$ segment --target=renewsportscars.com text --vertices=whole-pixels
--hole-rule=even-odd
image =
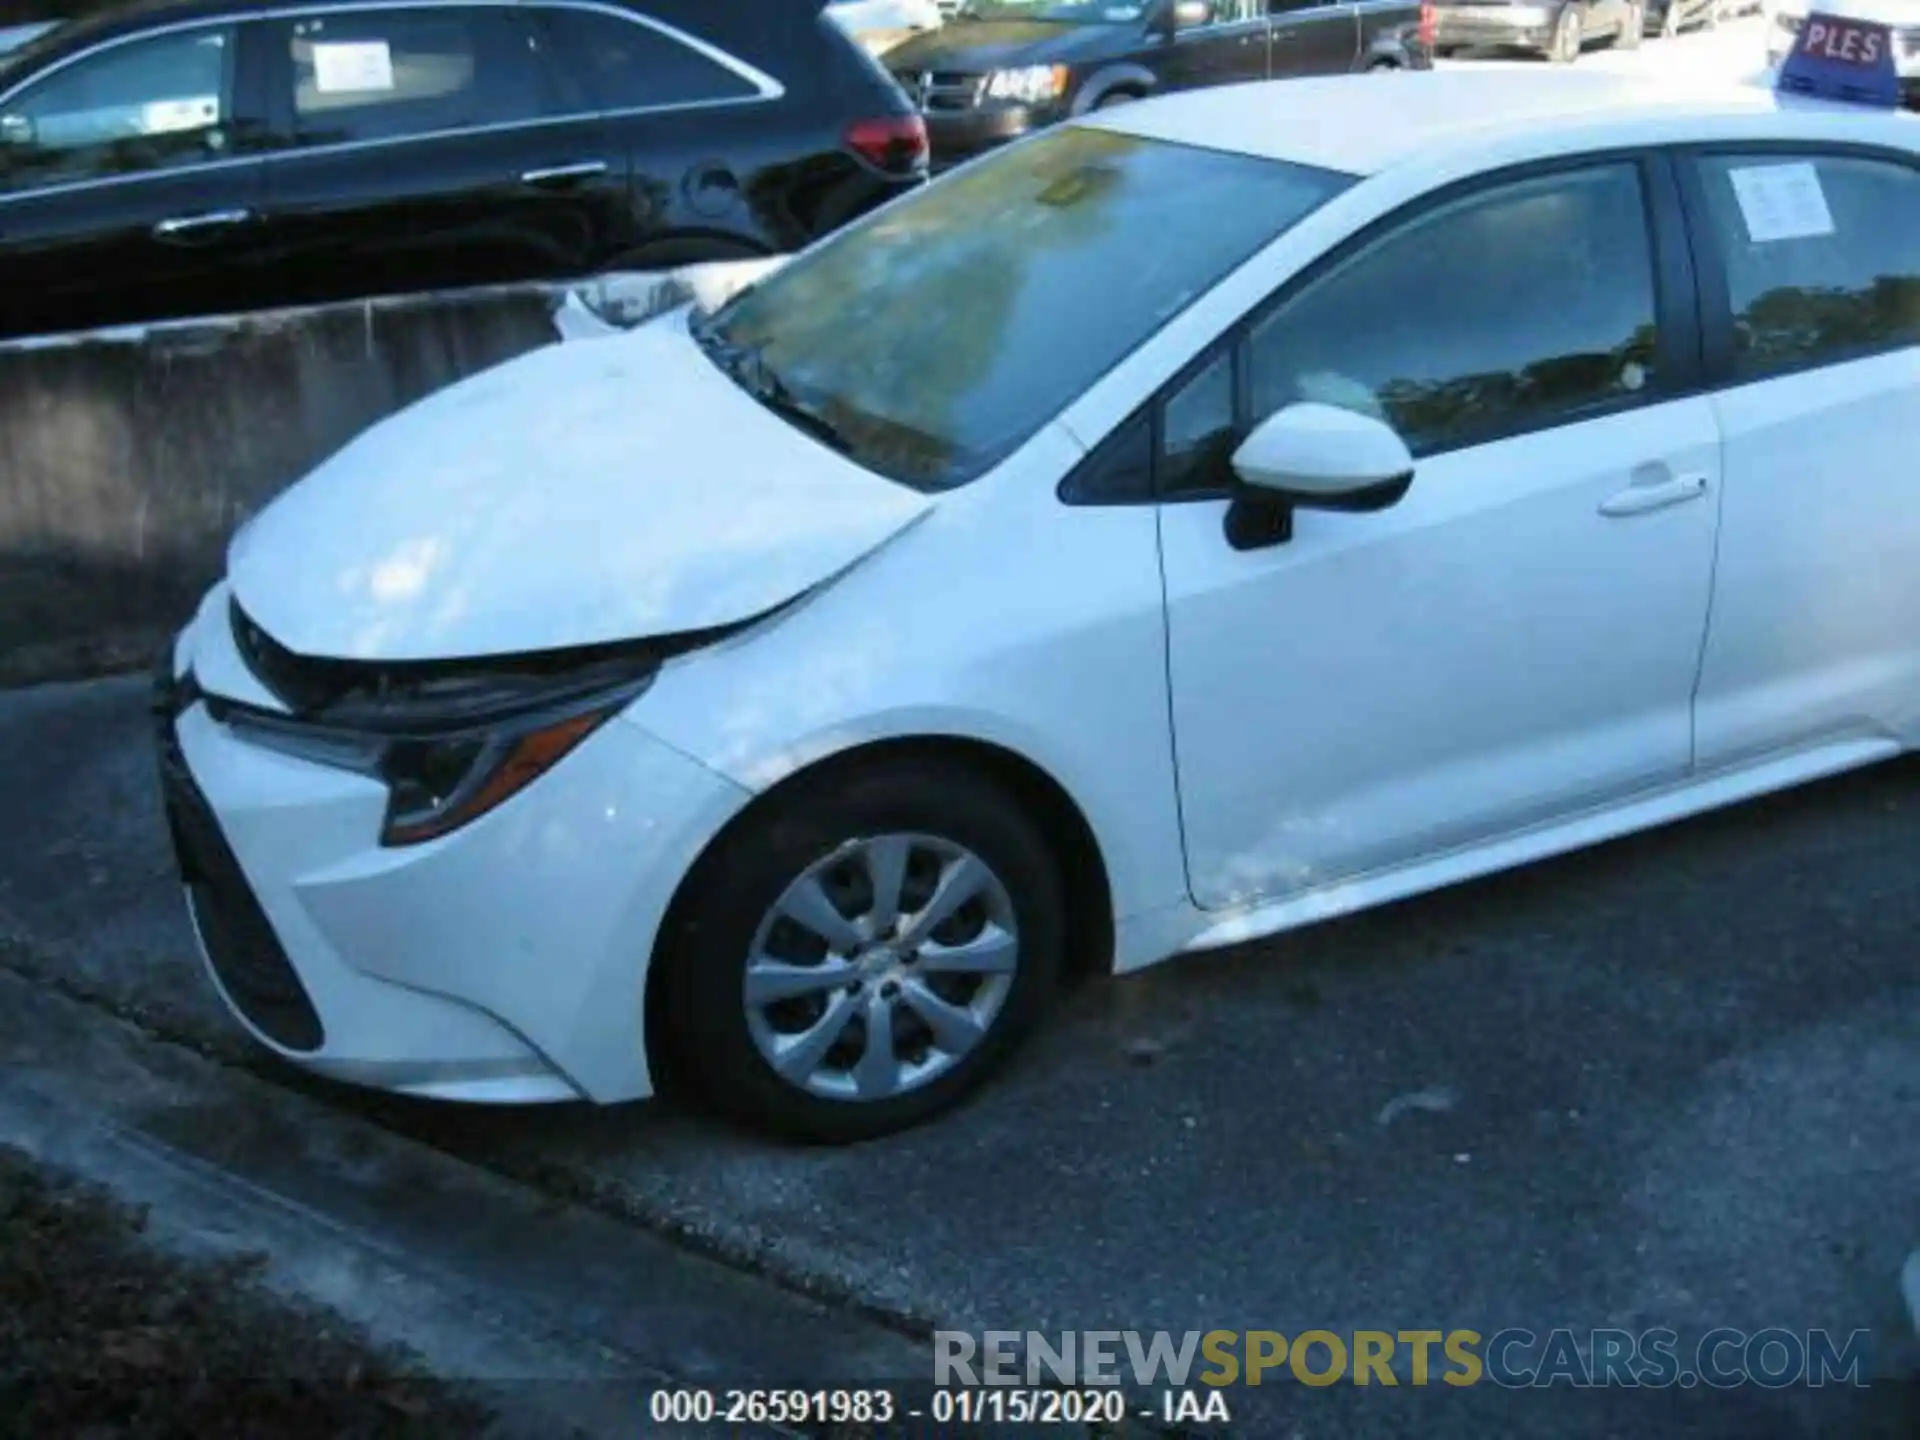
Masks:
[[[1686,1343],[1675,1330],[1555,1329],[1543,1334],[1512,1327],[1488,1334],[1468,1329],[1377,1331],[1230,1331],[935,1332],[935,1384],[941,1386],[1088,1386],[1130,1384],[1145,1387],[1226,1386],[1274,1383],[1465,1387],[1489,1383],[1510,1388],[1695,1387],[1867,1385],[1869,1332],[1714,1329]]]

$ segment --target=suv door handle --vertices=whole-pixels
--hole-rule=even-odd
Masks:
[[[519,176],[521,183],[536,186],[551,185],[598,176],[606,173],[610,167],[606,161],[585,161],[564,165],[527,170]]]
[[[193,237],[207,231],[228,228],[246,223],[253,218],[253,212],[245,208],[201,213],[164,219],[153,225],[151,233],[156,239],[167,240]]]
[[[1601,515],[1613,518],[1631,517],[1703,498],[1708,492],[1708,476],[1703,473],[1675,474],[1664,465],[1639,466],[1631,484],[1603,501],[1598,508]]]

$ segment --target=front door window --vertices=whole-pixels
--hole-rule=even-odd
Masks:
[[[232,116],[236,28],[216,25],[117,45],[78,60],[28,85],[0,104],[0,190],[19,191],[141,174],[228,158],[237,148]]]

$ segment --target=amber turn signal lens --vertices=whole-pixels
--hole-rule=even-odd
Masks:
[[[440,803],[410,813],[391,810],[382,838],[383,845],[398,846],[418,844],[449,834],[492,810],[537,779],[579,745],[614,712],[607,710],[581,713],[487,746],[476,759],[475,770]],[[401,792],[401,785],[395,784],[396,800]]]

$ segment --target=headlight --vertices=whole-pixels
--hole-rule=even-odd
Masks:
[[[516,727],[459,735],[399,738],[385,744],[378,769],[389,788],[389,803],[380,843],[395,847],[421,843],[446,835],[491,811],[548,771],[633,698],[637,688],[570,714],[543,717]]]
[[[294,713],[281,715],[211,700],[217,718],[256,743],[317,763],[362,773],[385,784],[390,799],[380,841],[389,847],[416,844],[443,836],[496,808],[545,773],[647,688],[665,659],[711,641],[719,632],[689,634],[642,642],[478,661],[381,663],[319,659],[297,655],[274,642],[234,604],[230,616],[237,646],[255,677]]]
[[[1056,98],[1065,92],[1070,71],[1064,66],[1030,66],[993,72],[988,81],[987,92],[988,98],[1035,104]]]
[[[426,716],[392,715],[400,729],[370,728],[279,716],[212,700],[215,716],[250,742],[315,763],[357,772],[384,784],[390,797],[379,840],[389,848],[419,844],[449,834],[495,809],[544,774],[640,694],[651,681],[651,670],[617,685],[507,718],[430,728]],[[387,718],[366,714],[367,724]]]

